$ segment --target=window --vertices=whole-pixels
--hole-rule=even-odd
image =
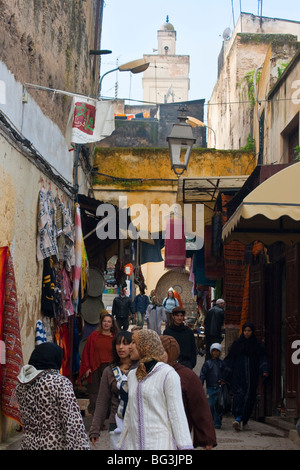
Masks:
[[[295,162],[295,154],[294,150],[296,146],[299,146],[299,113],[297,113],[293,119],[289,123],[281,134],[283,139],[283,152],[282,163],[291,163]]]

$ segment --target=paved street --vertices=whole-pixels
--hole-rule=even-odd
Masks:
[[[217,446],[213,451],[226,450],[300,450],[300,446],[296,444],[288,438],[287,432],[277,429],[272,426],[254,421],[249,421],[249,430],[240,432],[235,431],[232,427],[233,418],[229,416],[230,417],[224,417],[223,425],[221,430],[216,430],[217,438]],[[108,431],[102,431],[99,441],[95,446],[91,446],[92,450],[109,450],[109,435]],[[90,418],[86,418],[85,421],[88,430],[90,423]],[[196,450],[204,450],[199,448]]]
[[[223,425],[221,430],[216,430],[217,440],[217,446],[213,451],[224,450],[300,450],[300,446],[294,443],[288,436],[288,432],[274,427],[267,424],[254,421],[249,421],[249,430],[244,430],[240,432],[235,431],[232,427],[233,418],[230,416],[223,417]],[[100,438],[95,447],[91,446],[93,450],[110,450],[109,435],[108,431],[102,431]],[[198,355],[197,361],[197,365],[194,370],[199,376],[204,359]],[[85,422],[87,430],[89,429],[91,421],[91,417],[86,417]],[[199,448],[196,450],[204,450]]]
[[[287,430],[286,431],[270,425],[251,420],[249,423],[249,429],[238,432],[232,428],[232,423],[233,419],[230,415],[223,418],[223,425],[221,430],[216,430],[217,440],[217,447],[213,449],[213,452],[223,450],[296,450],[300,451],[300,446],[290,439]],[[91,450],[110,450],[109,431],[102,431],[99,440],[94,447],[91,444]],[[20,446],[20,441],[18,437],[9,442],[0,445],[0,450],[18,450]],[[197,366],[194,370],[199,375],[204,359],[198,356]],[[92,417],[87,415],[84,419],[87,433],[91,424]],[[203,450],[201,447],[195,450]]]

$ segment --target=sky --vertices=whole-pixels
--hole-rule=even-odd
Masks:
[[[152,49],[157,49],[157,32],[165,22],[167,15],[177,34],[176,47],[176,54],[190,55],[190,83],[189,100],[205,99],[208,103],[217,79],[217,63],[223,40],[222,34],[227,27],[233,30],[241,11],[257,15],[262,8],[262,16],[300,21],[300,0],[166,0],[105,0],[103,19],[101,43],[101,49],[112,50],[110,55],[102,55],[101,64],[101,76],[108,71],[118,66],[136,59],[142,58],[144,54],[155,54]],[[130,100],[126,103],[135,104],[142,104],[143,95],[142,90],[142,74],[134,74],[119,71],[110,73],[102,80],[102,97],[114,97],[116,79],[118,83],[118,91],[117,98]]]

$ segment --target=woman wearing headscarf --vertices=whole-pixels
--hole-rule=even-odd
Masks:
[[[59,371],[61,367],[63,356],[63,350],[57,344],[45,342],[37,346],[32,353],[28,363],[22,368],[18,377],[18,384],[16,388],[16,394],[19,404],[24,435],[22,439],[21,450],[89,450],[90,448],[81,413],[76,399],[71,381],[66,377],[61,375]]]
[[[234,341],[230,348],[227,356],[224,360],[224,373],[223,380],[229,384],[233,397],[233,403],[232,412],[234,416],[233,427],[238,431],[243,429],[243,426],[247,425],[249,419],[251,415],[256,398],[259,375],[265,378],[269,376],[269,367],[267,361],[265,347],[263,343],[257,340],[254,323],[246,322],[242,327],[242,333],[238,339]]]
[[[178,362],[178,358],[180,354],[180,348],[178,343],[175,338],[163,334],[160,338],[163,346],[166,353],[165,360],[179,375],[181,383],[183,402],[190,430],[193,436],[193,443],[194,447],[203,447],[207,450],[209,450],[217,445],[214,425],[209,405],[200,379],[192,370]]]
[[[154,330],[142,330],[134,331],[130,356],[132,360],[139,360],[138,368],[128,373],[128,383],[129,397],[123,425],[123,429],[118,446],[119,450],[179,450],[193,449],[191,437],[184,409],[179,376],[172,367],[162,361],[164,350],[159,336]]]

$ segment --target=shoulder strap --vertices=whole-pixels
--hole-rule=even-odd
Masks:
[[[122,381],[122,374],[120,368],[117,366],[112,368],[113,373],[117,382],[121,383]]]

